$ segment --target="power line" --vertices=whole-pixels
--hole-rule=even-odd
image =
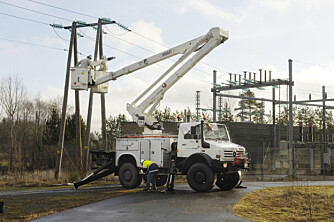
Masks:
[[[76,14],[85,16],[96,19],[99,17],[89,15],[87,14],[82,13],[70,10],[55,6],[44,3],[38,1],[32,0],[27,0],[33,2],[34,2],[34,3],[50,7],[65,11]]]
[[[110,35],[112,34],[107,33],[108,35],[112,37],[120,40],[132,45],[142,49],[146,51],[154,53],[155,52],[151,50],[138,45],[130,42],[121,38],[120,38],[116,36]],[[110,33],[110,31],[106,26],[106,28]]]
[[[68,51],[68,49],[59,48],[55,47],[47,46],[33,43],[20,41],[16,40],[9,39],[1,37],[0,38],[2,40],[8,41],[12,42],[24,44],[29,45],[41,47],[46,48],[58,50],[64,51]]]
[[[0,14],[7,16],[16,18],[32,22],[41,24],[46,25],[50,26],[48,25],[50,24],[43,22],[42,22],[35,20],[22,17],[8,14],[6,13],[0,12]]]
[[[52,49],[62,51],[68,52],[68,49],[55,47],[43,45],[38,44],[29,42],[27,42],[16,40],[0,37],[1,40],[3,40],[11,42],[23,44],[28,45],[35,46],[39,47]],[[80,52],[77,53],[84,56],[86,56],[86,55]]]
[[[66,42],[68,42],[68,40],[60,36],[57,31],[56,31],[54,27],[53,28],[52,26],[53,30],[57,36],[61,39]]]
[[[72,21],[71,20],[66,18],[53,15],[46,13],[45,13],[38,11],[30,9],[16,5],[8,3],[1,1],[0,2],[1,4],[5,4],[10,6],[22,9],[36,13],[52,17],[68,21]]]
[[[316,64],[308,62],[301,61],[295,60],[292,61],[295,62],[304,64],[316,66],[321,67],[321,68],[326,70],[331,71],[333,71],[333,69],[331,70],[329,68],[329,66]]]

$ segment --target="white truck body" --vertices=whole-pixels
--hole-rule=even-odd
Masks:
[[[118,138],[116,141],[116,167],[119,162],[118,160],[124,155],[129,155],[133,156],[136,161],[138,167],[140,167],[140,160],[142,159],[151,160],[157,163],[161,169],[164,167],[168,168],[169,159],[166,159],[171,150],[171,144],[176,141],[176,138],[161,138],[157,137],[153,138],[148,136],[147,137],[127,138]]]
[[[147,160],[151,160],[157,163],[160,168],[169,168],[169,155],[171,151],[172,143],[177,142],[177,158],[187,158],[194,154],[199,153],[205,154],[212,159],[224,163],[233,162],[237,156],[242,156],[246,154],[245,148],[230,141],[230,137],[225,125],[213,123],[205,123],[206,128],[210,128],[212,130],[204,130],[204,139],[210,146],[210,148],[203,148],[200,137],[200,122],[190,122],[188,123],[179,123],[178,137],[174,137],[163,135],[149,135],[131,136],[127,138],[118,138],[116,141],[116,167],[120,163],[119,159],[124,155],[129,155],[134,158],[138,167],[140,167],[140,160],[144,159]],[[196,134],[191,134],[191,127],[196,128]]]

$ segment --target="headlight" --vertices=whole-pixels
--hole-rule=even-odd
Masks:
[[[223,167],[226,168],[227,168],[228,164],[229,163],[223,163]]]
[[[244,168],[248,168],[248,163],[244,163]]]

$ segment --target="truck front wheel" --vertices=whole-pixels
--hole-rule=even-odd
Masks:
[[[192,165],[188,171],[187,175],[187,179],[188,183],[192,189],[198,192],[205,192],[210,190],[214,186],[214,182],[215,178],[213,171],[205,164],[201,163],[197,163],[197,164]]]
[[[235,187],[240,184],[241,180],[241,171],[237,171],[239,172],[229,173],[219,173],[217,174],[217,178],[216,185],[222,190],[230,190],[234,188]]]
[[[125,163],[120,167],[119,174],[119,179],[121,184],[124,188],[129,189],[135,188],[140,185],[141,181],[141,177],[140,176],[137,168],[131,163]]]

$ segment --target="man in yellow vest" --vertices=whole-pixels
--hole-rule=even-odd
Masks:
[[[150,190],[150,183],[152,183],[152,190],[156,190],[156,175],[159,170],[159,169],[158,165],[154,162],[149,160],[141,160],[141,164],[143,168],[142,168],[145,173],[147,173],[146,187],[142,190],[146,191]]]

